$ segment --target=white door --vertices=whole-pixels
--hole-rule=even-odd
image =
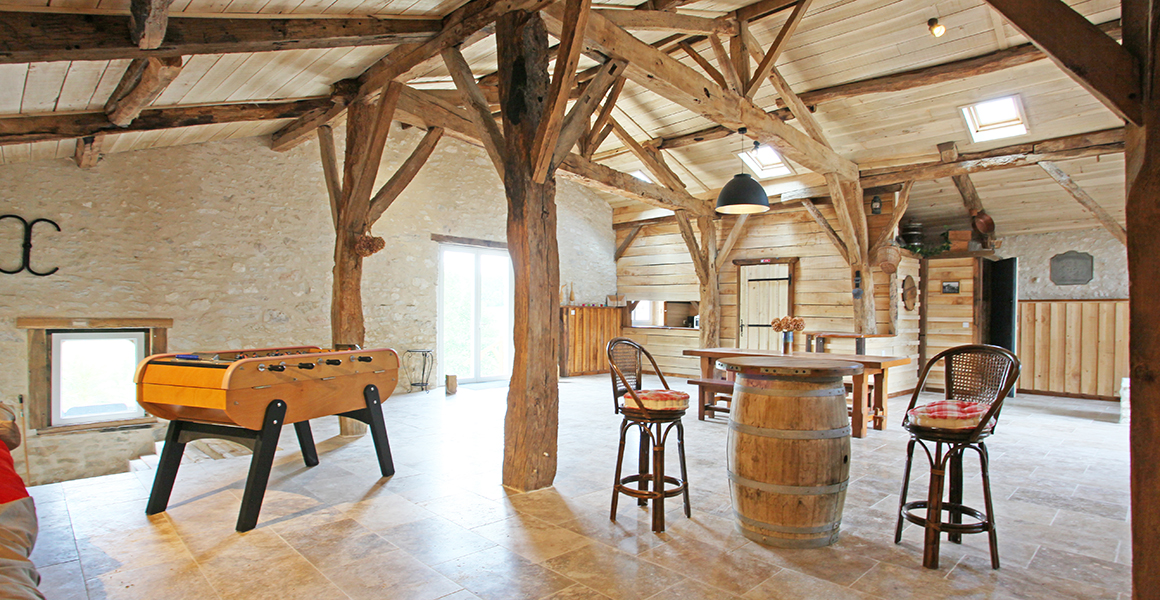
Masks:
[[[445,245],[441,250],[439,309],[439,361],[441,375],[456,375],[461,383],[501,380],[510,378],[513,352],[513,275],[510,258],[505,250]]]
[[[740,266],[739,347],[753,349],[775,349],[780,347],[778,335],[771,327],[771,320],[792,314],[789,302],[790,264],[773,264],[745,265]]]

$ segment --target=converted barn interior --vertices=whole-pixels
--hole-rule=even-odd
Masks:
[[[17,598],[744,598],[1148,598],[1159,583],[1156,451],[1160,292],[1149,267],[1160,210],[1156,19],[1152,3],[1132,0],[630,0],[347,2],[340,0],[1,0],[0,13],[0,347],[10,368],[0,375],[0,401],[14,412],[19,445],[0,437],[0,472],[35,501],[36,546],[18,560],[40,583],[0,590]],[[922,411],[956,402],[953,416]]]

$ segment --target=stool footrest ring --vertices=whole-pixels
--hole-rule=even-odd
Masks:
[[[960,504],[952,503],[942,503],[943,510],[949,513],[968,516],[978,520],[974,523],[957,523],[941,522],[936,524],[938,530],[942,532],[959,534],[982,533],[990,531],[993,526],[986,514],[977,509]],[[902,507],[900,513],[904,519],[919,526],[926,527],[928,522],[926,518],[913,513],[913,511],[928,509],[928,500],[906,502]]]
[[[636,474],[622,478],[616,487],[616,491],[635,498],[644,498],[648,499],[663,496],[667,498],[683,494],[687,486],[686,482],[671,476],[663,476],[664,483],[676,486],[662,490],[641,490],[627,487],[627,484],[643,481],[647,481],[651,482],[655,480],[654,474]]]

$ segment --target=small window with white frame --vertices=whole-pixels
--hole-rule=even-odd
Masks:
[[[960,109],[968,127],[973,142],[981,142],[1023,135],[1029,132],[1021,100],[1017,94],[964,106]]]
[[[51,347],[51,426],[60,426],[140,418],[144,416],[144,410],[137,404],[134,380],[135,368],[146,356],[149,330],[52,330],[48,331]]]
[[[768,145],[762,144],[751,150],[744,151],[738,155],[747,166],[754,171],[758,179],[766,179],[794,174],[793,168],[781,156],[778,152]]]
[[[663,302],[656,302],[647,300],[637,301],[637,303],[631,314],[632,327],[640,327],[656,326],[663,323]],[[660,320],[658,320],[658,312],[660,316]]]

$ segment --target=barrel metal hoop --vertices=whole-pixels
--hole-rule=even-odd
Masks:
[[[730,420],[729,425],[730,429],[739,433],[769,438],[797,440],[822,439],[835,439],[850,436],[852,431],[850,425],[840,428],[824,430],[793,430],[762,428],[740,423]]]
[[[790,495],[821,495],[841,492],[847,489],[849,482],[849,478],[837,484],[814,486],[798,486],[780,485],[756,481],[740,476],[729,470],[728,475],[730,481],[739,485],[771,493]]]
[[[746,538],[767,546],[794,549],[800,549],[819,548],[829,546],[835,543],[838,538],[838,531],[835,531],[831,534],[819,537],[794,539],[766,536],[745,528],[738,525],[737,529]]]
[[[802,390],[794,389],[770,388],[761,388],[746,386],[735,384],[735,392],[774,397],[811,397],[828,398],[838,396],[845,397],[846,393],[844,387],[831,387],[811,390],[807,389]],[[771,394],[771,392],[786,392],[782,394]]]
[[[773,532],[789,534],[801,534],[830,533],[839,529],[841,522],[840,520],[824,525],[812,527],[795,527],[775,525],[757,520],[746,516],[734,511],[735,517],[740,521],[750,526]]]

